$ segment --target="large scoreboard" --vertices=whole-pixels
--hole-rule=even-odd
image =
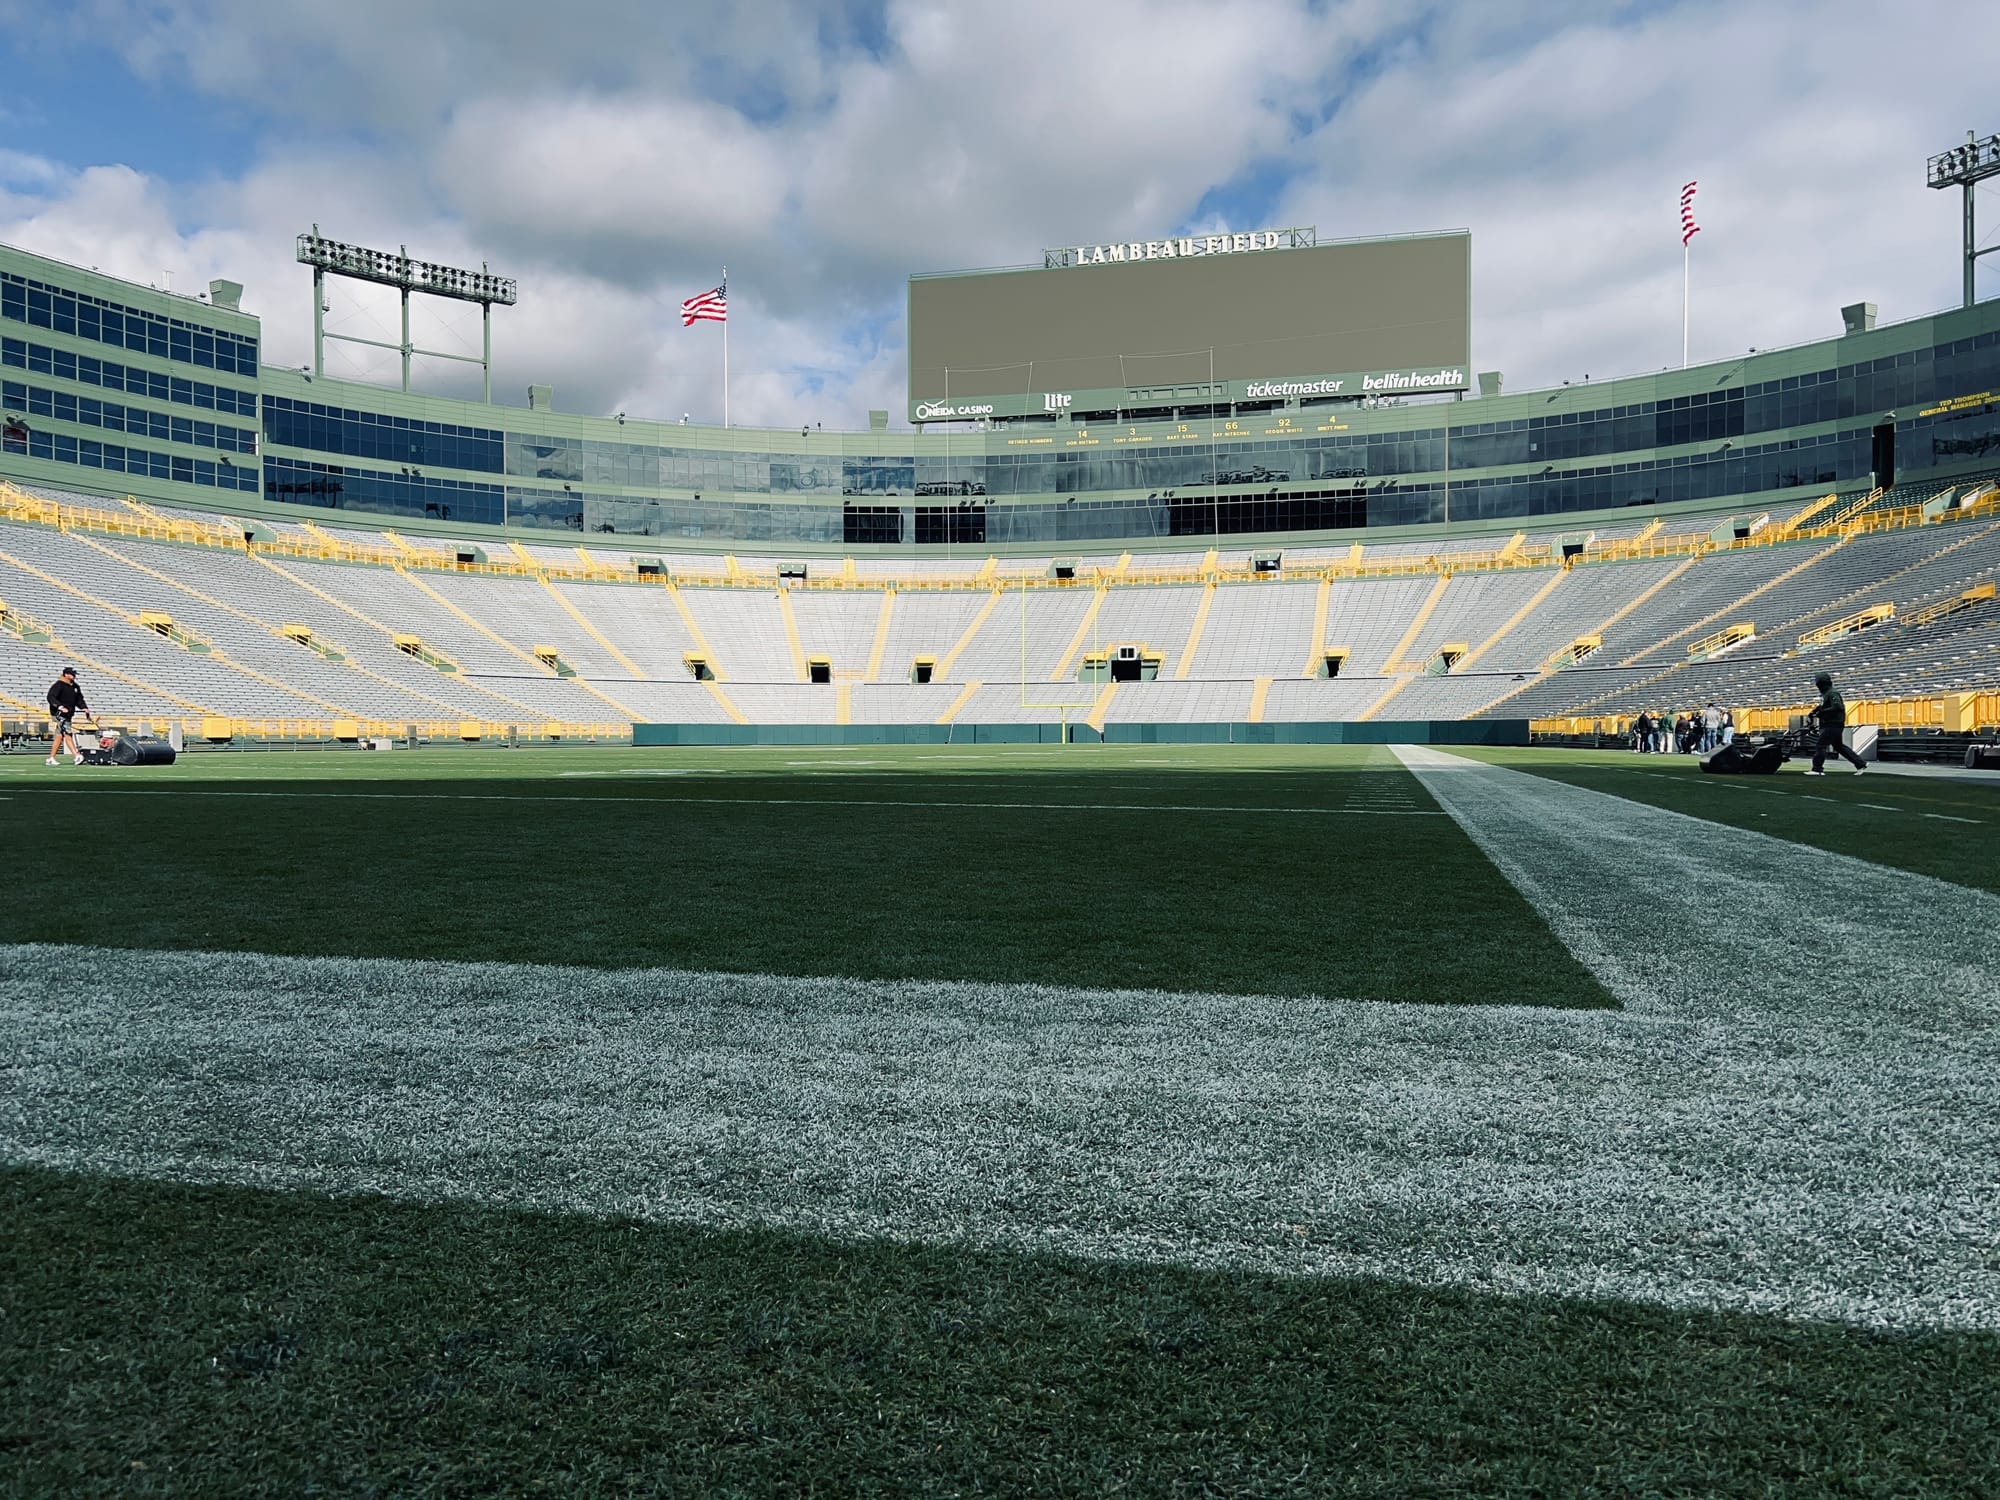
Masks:
[[[1352,397],[1465,389],[1470,358],[1470,235],[1465,231],[1320,244],[1312,230],[1292,229],[1069,247],[1045,251],[1043,267],[912,276],[908,290],[909,418],[916,423],[1051,413],[1125,411],[1297,398]]]

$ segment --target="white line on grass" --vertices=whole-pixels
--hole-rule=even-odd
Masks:
[[[719,776],[740,776],[746,773],[740,768],[679,767],[675,768],[623,768],[612,770],[574,770],[557,772],[559,779],[581,779],[623,777],[672,777],[714,775]]]
[[[163,795],[172,797],[257,798],[295,798],[345,800],[511,802],[549,802],[589,805],[641,804],[668,808],[685,805],[760,807],[872,807],[1089,812],[1162,812],[1305,815],[1443,816],[1435,810],[1396,811],[1345,807],[1298,807],[1156,803],[1122,804],[1078,802],[1002,802],[935,800],[665,796],[639,797],[621,795],[345,792],[298,790],[220,790],[148,786],[108,790],[99,786],[86,790],[113,796]],[[47,791],[79,791],[85,789],[35,788]]]

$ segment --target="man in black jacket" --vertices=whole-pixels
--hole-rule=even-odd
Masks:
[[[89,711],[73,667],[65,667],[47,692],[47,701],[51,716],[54,742],[47,764],[53,766],[59,764],[59,757],[67,743],[76,764],[82,764],[83,756],[73,730],[73,721],[76,713]]]
[[[1814,683],[1821,693],[1821,704],[1810,713],[1817,725],[1817,738],[1811,767],[1807,775],[1824,776],[1823,764],[1830,750],[1854,765],[1857,774],[1865,772],[1866,762],[1846,746],[1842,737],[1846,719],[1846,707],[1843,696],[1833,688],[1831,675],[1824,671],[1815,676]]]

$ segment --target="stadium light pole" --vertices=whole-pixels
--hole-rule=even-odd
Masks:
[[[2000,175],[2000,134],[1994,134],[1982,141],[1969,129],[1964,145],[1931,157],[1927,162],[1927,185],[1936,191],[1957,185],[1963,192],[1963,306],[1970,309],[1976,301],[1975,273],[1978,257],[2000,250],[2000,245],[1979,249],[1976,242],[1975,187],[1978,182]]]
[[[483,265],[479,272],[410,259],[404,246],[394,253],[335,242],[321,236],[316,224],[311,232],[298,235],[296,260],[312,268],[314,289],[314,376],[324,376],[324,344],[329,339],[395,351],[401,359],[401,389],[409,391],[412,355],[481,364],[484,402],[491,404],[491,312],[494,305],[515,305],[518,286],[513,279],[493,275]],[[325,277],[327,273],[397,288],[401,305],[401,340],[394,345],[346,334],[329,334],[324,331]],[[479,357],[414,348],[410,335],[409,302],[412,292],[480,304],[482,311],[482,353]]]

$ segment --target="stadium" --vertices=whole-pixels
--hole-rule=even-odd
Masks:
[[[4,923],[5,1418],[0,1443],[20,1492],[1989,1494],[2000,1480],[1999,1055],[2000,299],[1884,324],[1871,303],[1829,309],[1823,340],[1638,376],[1519,391],[1471,362],[1470,233],[1336,241],[1299,227],[1048,249],[1038,266],[909,276],[909,429],[710,426],[437,396],[397,390],[271,364],[236,283],[181,296],[0,246],[0,820],[56,869],[17,880]],[[1824,672],[1838,683],[1866,779],[1704,776],[1705,755],[1638,754],[1638,725],[1723,707],[1739,740],[1794,736]],[[318,310],[328,275],[505,308],[513,283],[331,239],[300,236]],[[44,694],[76,668],[95,765],[57,761]],[[2000,173],[2000,136],[1939,169]]]

